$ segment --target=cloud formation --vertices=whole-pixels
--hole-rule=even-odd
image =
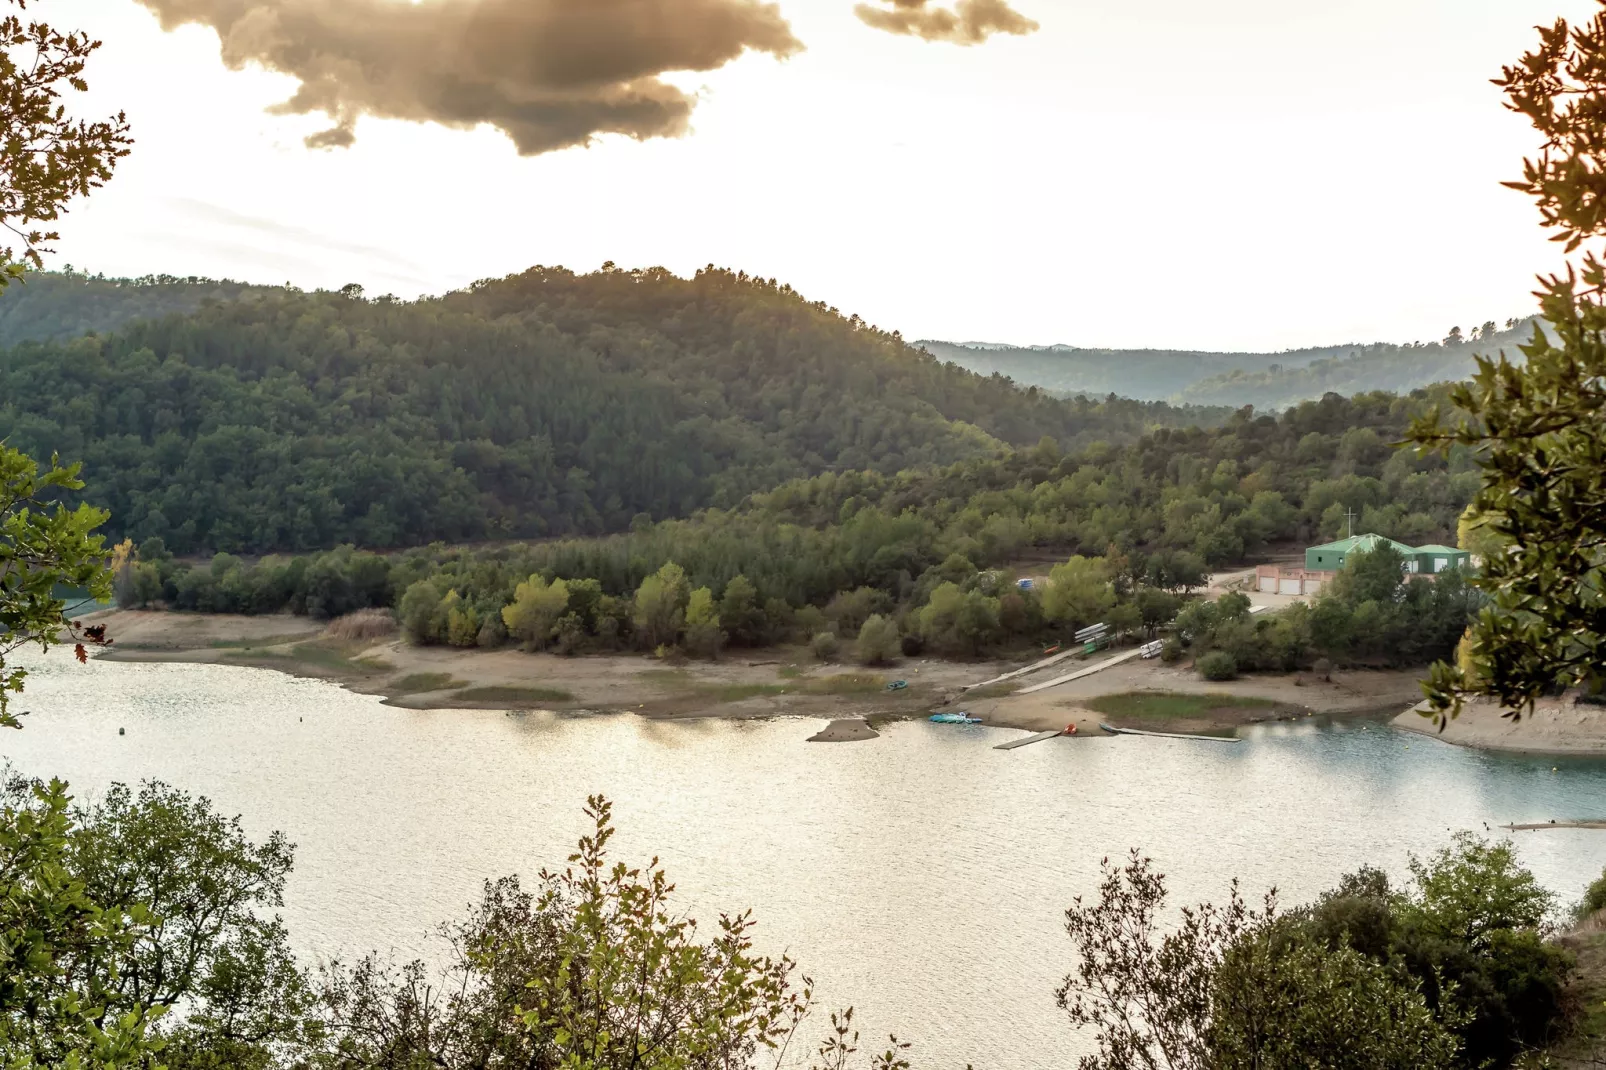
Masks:
[[[487,122],[505,132],[524,156],[588,144],[597,134],[618,133],[639,139],[682,136],[697,98],[660,79],[665,72],[715,70],[750,50],[786,57],[803,49],[775,4],[756,0],[373,0],[141,0],[169,31],[188,22],[212,27],[219,34],[224,62],[234,70],[253,62],[300,79],[299,90],[275,112],[328,115],[334,126],[305,139],[310,148],[352,145],[356,119],[362,114],[468,128]]]
[[[959,0],[953,10],[928,6],[928,0],[883,0],[891,5],[890,9],[859,3],[854,10],[860,20],[874,28],[897,34],[917,36],[925,40],[946,42],[968,46],[982,43],[995,33],[1027,35],[1041,28],[1037,22],[1012,9],[1005,0]]]

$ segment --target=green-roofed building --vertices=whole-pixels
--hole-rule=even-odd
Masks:
[[[1440,545],[1414,547],[1374,534],[1365,534],[1311,547],[1305,553],[1304,568],[1262,564],[1256,568],[1256,590],[1262,593],[1303,596],[1317,595],[1344,566],[1351,555],[1357,552],[1372,552],[1385,545],[1390,546],[1401,556],[1406,573],[1431,576],[1453,567],[1467,570],[1473,566],[1472,555],[1467,551]]]
[[[1470,569],[1472,556],[1469,551],[1437,544],[1432,544],[1417,547],[1415,552],[1418,565],[1416,571],[1428,574],[1434,574],[1453,567],[1464,571]]]
[[[1305,552],[1305,571],[1335,572],[1343,568],[1350,554],[1358,551],[1371,552],[1383,545],[1391,546],[1404,559],[1406,571],[1432,575],[1452,567],[1465,568],[1470,564],[1470,552],[1437,544],[1418,547],[1414,547],[1370,533],[1311,547]]]
[[[1312,547],[1306,550],[1305,568],[1309,571],[1337,571],[1342,569],[1349,555],[1357,551],[1370,552],[1385,544],[1391,546],[1407,560],[1414,558],[1416,552],[1415,548],[1375,534],[1363,534]]]

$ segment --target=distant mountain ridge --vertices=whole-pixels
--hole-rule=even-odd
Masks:
[[[1318,346],[1275,353],[1082,348],[1065,345],[1017,346],[923,340],[916,343],[938,358],[979,373],[1003,375],[1024,386],[1036,386],[1062,396],[1114,394],[1135,399],[1278,410],[1334,392],[1347,396],[1375,390],[1403,393],[1438,382],[1464,378],[1474,369],[1473,356],[1503,353],[1510,359],[1521,359],[1516,346],[1531,339],[1535,320],[1530,317],[1498,329],[1487,323],[1463,340],[1404,344],[1382,343]]]
[[[985,376],[998,375],[1061,397],[1114,395],[1140,401],[1277,411],[1331,392],[1347,396],[1375,390],[1403,392],[1471,374],[1474,354],[1502,352],[1509,358],[1519,358],[1516,345],[1532,336],[1532,317],[1498,329],[1488,322],[1460,342],[1346,344],[1310,347],[1275,353],[1073,347],[1068,345],[1014,346],[999,343],[927,341],[913,343],[941,360]],[[298,293],[292,288],[195,277],[153,275],[128,280],[68,271],[32,273],[0,295],[0,350],[26,342],[64,341],[87,334],[114,334],[137,322],[198,313],[209,305]],[[1181,414],[1156,413],[1156,423],[1175,422]],[[1206,411],[1190,415],[1206,423],[1220,418]]]

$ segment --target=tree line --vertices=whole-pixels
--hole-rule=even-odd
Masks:
[[[194,276],[148,275],[135,278],[112,278],[75,271],[70,264],[61,270],[28,272],[0,301],[0,348],[10,348],[24,342],[65,341],[88,334],[109,334],[137,321],[195,312],[208,303],[230,301],[272,289],[247,283]]]
[[[1067,452],[1048,439],[1027,450],[890,475],[866,471],[821,474],[751,496],[735,509],[706,509],[687,519],[637,523],[621,534],[475,547],[435,545],[387,555],[346,546],[320,554],[250,560],[223,553],[202,564],[177,559],[160,539],[144,541],[119,566],[119,603],[213,612],[294,612],[326,619],[368,607],[394,608],[415,642],[494,647],[510,641],[571,652],[687,645],[696,652],[813,638],[825,632],[850,641],[871,614],[893,622],[901,636],[949,653],[970,655],[1054,637],[1106,618],[1119,630],[1152,632],[1209,573],[1277,543],[1334,537],[1354,511],[1365,529],[1411,542],[1446,541],[1478,477],[1470,456],[1422,457],[1389,448],[1413,416],[1438,404],[1434,396],[1365,395],[1307,403],[1275,418],[1240,411],[1218,429],[1159,429],[1126,446],[1098,444]],[[1434,608],[1383,629],[1374,614],[1397,614],[1397,603],[1368,595],[1339,615],[1331,598],[1313,628],[1291,622],[1296,638],[1274,655],[1233,646],[1245,669],[1326,656],[1341,660],[1421,660],[1449,653],[1474,603],[1454,576],[1434,587],[1399,587],[1399,604]],[[673,595],[668,617],[709,618],[689,645],[685,630],[643,625],[654,584]],[[1014,588],[1012,564],[1028,553],[1061,561],[1041,590]],[[540,614],[517,608],[520,590],[540,586]],[[1063,593],[1089,584],[1103,595]]]

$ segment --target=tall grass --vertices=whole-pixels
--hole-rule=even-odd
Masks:
[[[379,608],[366,608],[345,615],[331,621],[323,633],[324,637],[348,642],[371,641],[381,639],[397,633],[398,625],[390,610]]]

